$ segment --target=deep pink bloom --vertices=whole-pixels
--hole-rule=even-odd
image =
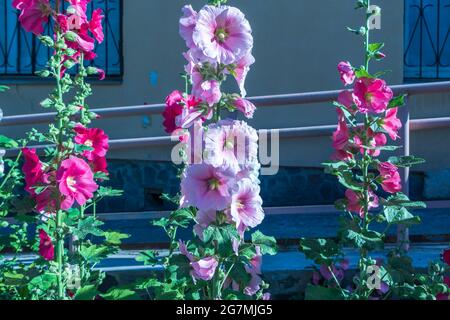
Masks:
[[[251,119],[253,118],[254,113],[256,109],[256,107],[253,103],[246,99],[240,98],[238,98],[234,100],[234,105],[236,108],[238,110],[243,113],[246,118]]]
[[[214,276],[216,271],[216,269],[218,266],[218,261],[213,257],[207,257],[200,260],[194,262],[190,262],[193,269],[192,276],[196,279],[207,281],[211,280]]]
[[[450,265],[450,248],[449,250],[445,250],[443,254],[443,260],[449,267]]]
[[[83,145],[91,148],[94,150],[87,150],[83,151],[83,156],[90,161],[92,161],[96,158],[105,157],[109,148],[109,138],[102,129],[96,128],[87,128],[80,124],[75,126],[74,130],[77,134],[74,139],[76,144]]]
[[[348,189],[345,193],[348,202],[347,205],[347,210],[351,212],[354,212],[359,214],[361,218],[364,218],[364,195],[360,193],[356,193],[355,191]],[[371,190],[369,190],[369,200],[368,209],[377,208],[379,205],[379,200],[377,195]]]
[[[230,202],[231,198],[230,191],[233,175],[228,169],[222,168],[216,168],[203,162],[202,164],[193,164],[188,167],[183,177],[181,184],[181,192],[183,196],[183,204],[195,206],[201,210],[224,210]]]
[[[236,229],[244,231],[248,227],[253,228],[261,224],[264,218],[264,212],[262,208],[262,200],[260,196],[260,187],[252,182],[250,179],[242,179],[237,184],[237,188],[233,191],[231,205],[229,210],[229,214],[236,225]]]
[[[104,35],[103,31],[102,20],[104,17],[102,9],[97,9],[92,12],[92,17],[90,21],[89,22],[89,29],[94,36],[95,39],[100,43],[102,43],[104,39]]]
[[[348,90],[343,90],[345,91],[341,91],[339,95],[337,100],[341,105],[345,106],[348,111],[353,114],[357,113],[356,112],[355,108],[354,110],[355,101],[355,97],[353,93]]]
[[[253,46],[253,38],[251,32],[251,28],[243,13],[237,8],[226,6],[217,7],[208,5],[201,9],[198,13],[196,25],[193,31],[193,41],[196,47],[200,49],[205,57],[207,57],[210,61],[228,65],[236,63],[250,52]]]
[[[43,166],[37,154],[35,149],[22,148],[22,152],[24,157],[24,164],[22,170],[24,174],[25,184],[25,190],[31,195],[35,195],[36,193],[34,189],[39,183],[43,183],[45,179],[44,175]]]
[[[36,35],[41,35],[44,31],[44,24],[48,23],[49,17],[52,13],[52,8],[48,0],[14,0],[12,4],[14,8],[15,8],[21,11],[19,18],[19,21],[24,29],[28,32],[32,32]]]
[[[354,93],[357,98],[356,102],[360,112],[365,113],[371,112],[372,113],[381,113],[385,112],[387,108],[389,103],[393,97],[393,93],[391,89],[387,86],[385,81],[381,79],[360,78],[356,82],[354,88]]]
[[[193,40],[193,35],[194,29],[196,25],[197,13],[192,7],[191,5],[185,5],[182,9],[183,15],[180,19],[179,28],[179,32],[181,36],[186,42],[187,47],[191,49],[195,48],[195,44]]]
[[[356,77],[355,74],[354,70],[350,63],[342,61],[338,65],[338,70],[340,74],[341,80],[342,81],[344,85],[349,85],[353,83]]]
[[[176,125],[175,121],[177,116],[181,115],[183,110],[183,104],[184,99],[182,93],[178,91],[173,91],[166,99],[166,105],[165,109],[163,113],[164,120],[163,124],[166,132],[170,134],[177,129],[179,129]]]
[[[42,229],[40,229],[39,232],[39,240],[40,238],[39,247],[39,253],[44,259],[48,261],[52,261],[54,258],[54,247],[52,241],[52,240],[46,232]]]
[[[57,179],[59,190],[64,197],[64,199],[61,204],[61,209],[66,210],[70,209],[75,201],[80,205],[84,205],[87,201],[93,197],[93,193],[98,189],[98,185],[94,182],[94,176],[92,171],[88,164],[83,160],[72,155],[70,158],[63,161],[57,172]]]
[[[376,157],[381,154],[381,150],[376,148],[384,147],[387,143],[387,138],[385,134],[378,132],[374,132],[370,127],[365,134],[366,134],[368,140],[368,144],[366,147],[361,137],[363,134],[361,131],[362,128],[358,128],[360,132],[353,137],[353,142],[355,146],[360,149],[361,154],[365,154],[365,150],[369,155]]]
[[[108,165],[107,162],[106,157],[94,157],[93,161],[92,159],[92,163],[93,171],[94,173],[101,172],[108,174],[108,168],[107,170]]]
[[[398,167],[388,162],[383,162],[378,165],[378,169],[382,180],[381,185],[384,190],[389,193],[395,193],[400,192],[402,188],[400,175],[398,171]]]
[[[395,140],[399,137],[398,134],[399,129],[402,128],[402,124],[400,119],[397,117],[398,109],[399,108],[391,108],[393,109],[388,109],[386,113],[386,117],[383,120],[382,124],[382,128],[388,133],[391,138],[391,139]]]
[[[333,148],[336,150],[344,150],[348,147],[349,139],[349,130],[347,125],[344,119],[340,117],[337,130],[334,132],[332,137],[333,141]]]

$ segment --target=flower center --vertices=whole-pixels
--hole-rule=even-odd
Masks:
[[[216,39],[220,42],[225,42],[228,37],[228,34],[225,29],[221,28],[219,28],[218,30],[217,28],[215,35],[216,35]]]
[[[42,2],[39,5],[39,11],[41,12],[42,16],[42,17],[46,17],[50,16],[52,12],[52,8],[48,3]]]
[[[76,181],[74,177],[73,176],[69,176],[68,178],[67,176],[66,182],[69,189],[74,192],[76,191],[75,184],[76,186]]]
[[[234,149],[234,139],[233,137],[229,137],[225,140],[224,145],[224,149],[232,149],[230,150]]]
[[[220,186],[220,182],[217,178],[213,178],[209,180],[208,183],[209,188],[211,191],[218,190]]]
[[[365,96],[365,100],[369,103],[373,102],[372,101],[373,95],[370,93],[366,93]]]
[[[89,139],[85,141],[84,144],[84,145],[88,147],[92,147],[93,145],[93,141]]]

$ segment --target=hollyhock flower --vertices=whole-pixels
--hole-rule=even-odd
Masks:
[[[399,137],[398,134],[399,129],[402,128],[402,124],[400,119],[398,117],[397,119],[398,108],[391,108],[393,109],[389,109],[386,113],[386,117],[382,120],[382,128],[388,133],[392,140],[394,140],[394,141]]]
[[[199,87],[194,87],[193,91],[193,95],[198,98],[208,103],[208,105],[212,107],[212,106],[216,104],[220,101],[222,97],[222,93],[220,89],[220,83],[216,80],[209,80],[201,83]]]
[[[348,202],[347,205],[347,210],[351,212],[355,212],[359,214],[361,218],[364,218],[364,195],[360,193],[356,193],[355,191],[348,189],[345,193]],[[379,206],[379,200],[377,195],[371,190],[369,190],[369,199],[368,210],[370,210]]]
[[[36,194],[34,187],[36,187],[38,183],[45,183],[46,179],[43,169],[43,165],[38,156],[35,149],[22,148],[22,152],[24,157],[24,164],[22,170],[24,174],[25,184],[25,189],[29,194],[34,195]]]
[[[92,16],[90,21],[89,22],[89,29],[94,36],[95,39],[100,43],[102,43],[104,39],[104,35],[103,31],[102,20],[104,17],[102,9],[97,9],[92,12]]]
[[[245,266],[246,271],[251,275],[251,279],[249,283],[245,288],[244,290],[244,294],[251,296],[255,295],[261,288],[262,279],[260,276],[262,273],[262,256],[261,251],[259,246],[255,247],[256,251],[256,255],[251,259],[250,264],[249,266]]]
[[[41,35],[44,31],[44,24],[48,23],[49,17],[53,11],[51,6],[48,0],[14,0],[12,4],[14,8],[15,8],[21,11],[19,18],[19,21],[24,29],[28,32],[31,32],[36,35]]]
[[[90,0],[66,0],[69,4],[69,13],[75,14],[77,16],[82,19],[82,22],[85,22],[87,19],[86,13],[87,9],[87,5],[92,1]]]
[[[48,261],[52,261],[54,258],[54,247],[52,241],[52,240],[49,236],[44,230],[40,229],[39,232],[39,240],[40,238],[39,247],[39,253],[44,259]]]
[[[229,65],[237,62],[250,52],[253,46],[253,38],[251,32],[251,28],[243,13],[237,8],[226,6],[219,7],[207,5],[198,12],[197,22],[193,32],[193,42],[211,62],[216,62],[222,64]]]
[[[93,171],[94,173],[101,172],[108,174],[108,166],[107,162],[106,157],[94,157],[93,161],[92,159]]]
[[[341,105],[345,106],[348,111],[353,114],[357,113],[356,112],[356,111],[353,107],[354,104],[355,106],[355,100],[356,98],[353,93],[348,90],[343,90],[345,91],[341,91],[339,95],[337,100]]]
[[[253,103],[246,99],[240,98],[238,98],[234,100],[234,103],[233,103],[237,110],[241,111],[245,116],[246,118],[251,119],[253,118],[254,113],[256,109],[256,107]]]
[[[450,248],[449,250],[445,250],[443,254],[443,260],[449,267],[450,265]]]
[[[262,208],[262,200],[260,196],[260,187],[256,185],[249,179],[242,179],[237,184],[237,188],[233,191],[230,208],[228,212],[230,216],[235,223],[238,230],[244,230],[248,227],[253,228],[261,224],[264,218],[264,212]]]
[[[327,265],[323,264],[322,264],[319,271],[320,271],[320,275],[326,280],[328,281],[332,279],[333,279],[333,274],[340,283],[344,278],[344,273],[342,269],[338,268],[334,265],[333,265],[329,268]],[[331,272],[330,270],[331,267]]]
[[[247,75],[250,70],[251,65],[255,64],[255,59],[251,53],[250,51],[248,54],[238,61],[235,68],[234,69],[234,75],[239,87],[241,94],[242,97],[245,97],[247,94],[245,87],[245,83]]]
[[[342,61],[338,65],[338,70],[340,74],[341,80],[342,81],[344,85],[349,85],[353,83],[356,77],[354,70],[350,63]]]
[[[378,169],[380,173],[380,176],[382,180],[381,185],[384,190],[389,193],[395,193],[400,192],[402,188],[400,175],[398,171],[398,167],[388,162],[383,162],[378,165]]]
[[[186,42],[187,47],[192,48],[190,49],[195,48],[195,44],[193,40],[193,34],[196,23],[197,16],[197,12],[193,9],[191,5],[185,5],[182,9],[183,16],[180,19],[179,28],[179,32],[181,36]]]
[[[356,102],[360,112],[365,113],[371,112],[372,113],[384,113],[389,103],[393,97],[393,93],[391,89],[387,86],[385,81],[381,79],[360,78],[356,82],[354,88],[354,93],[357,98]]]
[[[196,279],[207,281],[209,281],[214,277],[216,270],[218,266],[218,261],[213,257],[207,257],[200,260],[194,262],[190,262],[193,269],[192,276]]]
[[[92,148],[93,150],[83,150],[83,156],[90,161],[92,161],[97,158],[105,157],[109,148],[109,144],[108,143],[109,139],[103,130],[96,128],[87,128],[80,124],[77,124],[74,129],[77,134],[74,139],[76,144],[83,145]]]
[[[166,99],[166,105],[165,109],[163,113],[164,120],[163,125],[165,127],[165,131],[170,134],[174,132],[177,128],[175,121],[176,117],[182,114],[183,109],[183,105],[182,103],[184,100],[182,93],[178,91],[173,91]]]
[[[364,140],[360,137],[364,134],[361,131],[362,128],[359,128],[359,132],[353,137],[353,142],[354,146],[360,149],[360,154],[364,154],[366,150],[368,154],[375,157],[379,156],[381,154],[381,150],[376,148],[385,146],[387,143],[387,138],[385,134],[375,132],[370,128],[367,130],[366,135],[368,140],[368,144],[366,147],[364,144]]]
[[[225,168],[216,168],[208,164],[203,163],[189,166],[185,172],[181,184],[181,192],[183,196],[183,205],[191,205],[203,210],[224,210],[231,201],[230,189],[233,177],[232,172]]]
[[[59,186],[59,190],[64,197],[64,199],[61,204],[61,209],[66,210],[70,209],[75,201],[80,205],[84,205],[87,201],[93,197],[93,193],[98,189],[98,185],[94,182],[94,176],[88,164],[83,160],[73,156],[63,161],[60,168],[58,169],[56,178]]]
[[[350,136],[349,129],[347,125],[343,116],[341,110],[337,109],[339,116],[339,121],[337,129],[332,136],[333,143],[332,145],[335,150],[331,158],[335,160],[345,161],[349,160],[353,158],[353,154],[349,150],[349,146],[350,146],[349,142]]]
[[[207,228],[214,222],[216,221],[217,213],[215,210],[201,210],[197,212],[196,220],[197,224],[194,227],[194,231],[197,236],[202,240],[203,240],[203,231]]]

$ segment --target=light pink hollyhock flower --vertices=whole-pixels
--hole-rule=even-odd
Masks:
[[[192,276],[196,279],[202,280],[206,281],[210,281],[214,276],[216,271],[216,269],[218,266],[218,261],[213,257],[207,257],[200,260],[191,263],[192,269],[193,267]]]
[[[256,107],[253,103],[246,99],[240,98],[238,98],[234,100],[234,105],[236,108],[238,110],[243,113],[246,118],[251,119],[253,118],[254,113],[256,109]]]
[[[212,61],[222,64],[229,65],[237,62],[250,52],[253,46],[253,38],[251,32],[251,28],[243,13],[237,8],[226,6],[222,6],[218,7],[207,5],[198,12],[197,22],[193,32],[193,41],[197,47],[201,50],[204,55]]]
[[[197,16],[197,12],[193,9],[191,5],[185,5],[182,9],[183,16],[180,18],[179,27],[179,32],[181,36],[186,42],[187,47],[191,49],[195,48],[195,44],[193,40],[193,35],[194,29],[196,25]]]
[[[186,245],[183,241],[179,240],[179,249],[181,254],[187,257],[190,262],[196,261],[195,260],[195,258],[192,253],[189,252]]]
[[[239,60],[234,70],[234,75],[240,89],[241,95],[242,97],[246,97],[247,93],[245,87],[245,83],[248,73],[250,70],[251,65],[255,64],[255,59],[251,53],[250,51],[249,53]]]
[[[388,109],[386,113],[386,117],[383,119],[382,124],[382,128],[388,133],[392,140],[394,140],[394,141],[399,137],[398,134],[399,129],[402,128],[402,124],[400,119],[397,117],[398,109],[399,108],[397,108]]]
[[[229,211],[228,211],[231,218],[236,224],[237,229],[243,231],[248,227],[253,228],[261,224],[264,218],[264,212],[262,208],[262,204],[263,202],[260,196],[260,187],[252,182],[250,179],[242,179],[237,184],[237,188],[233,191],[231,205]]]
[[[359,214],[361,218],[364,218],[364,195],[360,193],[357,193],[352,190],[348,189],[345,193],[348,202],[347,205],[347,210],[351,212],[354,212]],[[369,190],[369,200],[368,209],[370,210],[379,206],[379,200],[377,195],[371,190]]]
[[[204,101],[211,107],[221,101],[222,95],[222,93],[220,87],[220,83],[216,80],[208,80],[203,82],[202,82],[199,87],[196,87],[193,91],[193,95],[198,98]]]
[[[349,62],[348,62],[343,61],[338,64],[338,70],[340,74],[341,80],[342,81],[344,85],[349,85],[353,83],[355,79],[356,78],[355,73],[353,68]]]
[[[345,91],[341,91],[339,95],[337,100],[341,105],[345,106],[348,111],[353,114],[357,113],[353,106],[355,105],[355,100],[356,98],[353,93],[348,90],[343,90]]]
[[[356,82],[354,88],[354,93],[357,98],[356,102],[358,107],[359,111],[363,113],[381,113],[385,112],[387,108],[389,103],[393,97],[393,91],[387,86],[385,81],[381,79],[360,78]]]
[[[52,240],[49,236],[44,230],[40,229],[39,232],[39,241],[40,239],[39,246],[39,253],[44,259],[48,261],[52,261],[54,258],[54,247],[52,241]]]
[[[215,210],[199,210],[197,213],[196,220],[197,224],[194,227],[194,231],[197,236],[202,240],[203,240],[203,231],[207,228],[214,222],[216,221],[217,211]]]
[[[249,266],[245,266],[246,271],[251,275],[251,279],[248,285],[244,289],[244,294],[251,296],[255,295],[261,288],[262,279],[260,276],[262,273],[262,255],[260,249],[260,247],[256,247],[256,255],[251,259],[250,264]]]
[[[83,151],[83,156],[90,161],[92,161],[96,158],[105,157],[109,148],[109,138],[102,129],[96,128],[87,128],[80,124],[77,124],[74,129],[77,135],[75,136],[74,140],[76,144],[83,145],[91,148],[94,150],[87,150]]]
[[[402,188],[400,175],[398,171],[398,167],[388,162],[383,162],[378,165],[378,169],[382,180],[381,185],[384,190],[389,193],[395,193],[400,192]]]
[[[84,205],[87,201],[93,197],[93,193],[98,189],[98,185],[94,182],[94,176],[88,164],[83,160],[72,155],[70,158],[63,161],[57,172],[57,179],[59,190],[64,198],[61,204],[61,209],[66,210],[70,209],[75,201],[80,205]]]
[[[24,29],[28,32],[31,32],[36,35],[41,35],[44,31],[44,24],[48,23],[49,17],[52,13],[52,8],[48,0],[14,0],[12,3],[13,7],[21,11],[19,18],[19,21]]]
[[[183,176],[181,183],[181,191],[183,198],[183,206],[191,205],[203,210],[224,210],[231,201],[230,188],[233,181],[233,173],[225,168],[216,168],[203,162],[202,164],[195,164],[188,167]]]

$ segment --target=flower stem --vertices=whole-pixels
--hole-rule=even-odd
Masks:
[[[57,274],[58,296],[59,299],[62,300],[64,299],[64,295],[63,272],[63,266],[64,260],[63,262],[64,248],[64,242],[62,226],[62,211],[58,211],[57,216],[56,222],[57,236],[57,246],[56,244],[57,252],[57,264],[58,270]]]

